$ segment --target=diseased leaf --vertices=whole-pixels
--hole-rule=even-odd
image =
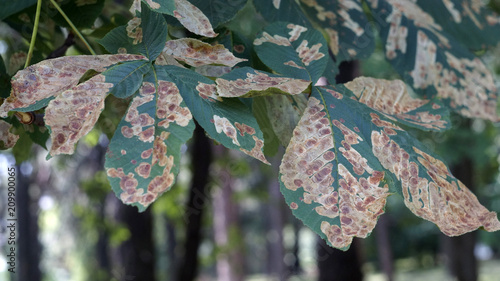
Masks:
[[[312,82],[306,80],[289,78],[260,71],[247,67],[235,69],[229,73],[217,78],[215,81],[217,85],[217,94],[222,97],[250,97],[266,95],[285,94],[296,95],[301,93],[307,89]]]
[[[175,84],[164,80],[164,73],[158,72],[156,78],[151,71],[145,78],[139,92],[133,99],[126,113],[112,139],[106,157],[105,169],[116,194],[124,203],[139,207],[139,211],[143,211],[163,193],[169,189],[173,184],[180,167],[181,145],[191,138],[194,128],[191,112],[186,106]]]
[[[171,56],[192,66],[198,67],[203,65],[214,64],[219,64],[232,67],[241,62],[247,60],[235,57],[230,51],[226,49],[223,45],[219,44],[213,46],[209,44],[196,39],[188,38],[182,38],[184,39],[171,40],[166,43],[162,53]]]
[[[462,0],[446,0],[442,1],[424,0],[418,0],[417,3],[425,12],[429,13],[444,30],[469,48],[476,50],[484,49],[487,46],[495,46],[500,40],[500,32],[498,32],[500,25],[500,17],[489,8],[486,1]]]
[[[267,22],[271,23],[279,21],[287,22],[296,24],[304,26],[310,28],[313,26],[303,12],[299,4],[294,0],[275,0],[271,1],[267,0],[254,0],[253,2],[256,9],[263,17]]]
[[[376,19],[381,27],[381,34],[385,44],[386,56],[409,85],[413,87],[416,92],[428,98],[436,96],[443,99],[453,110],[465,116],[488,119],[494,121],[500,120],[496,112],[497,98],[496,89],[492,75],[483,63],[454,39],[444,32],[442,26],[437,23],[432,16],[424,11],[411,0],[393,0],[375,1],[370,1]]]
[[[66,90],[70,89],[76,85],[82,76],[87,70],[93,69],[98,72],[104,72],[108,66],[124,61],[145,59],[139,55],[131,55],[127,55],[72,56],[46,60],[20,71],[12,78],[12,89],[11,96],[4,101],[0,108],[0,116],[5,117],[10,110],[22,111],[23,109],[32,111],[41,108],[46,105],[51,98]]]
[[[216,85],[213,81],[192,71],[174,66],[155,66],[159,75],[162,75],[162,80],[174,82],[179,89],[180,93],[196,120],[207,133],[212,138],[229,148],[239,150],[263,162],[268,164],[262,151],[264,143],[262,133],[259,128],[258,124],[249,108],[237,99],[222,99],[216,95]]]
[[[373,51],[375,46],[372,32],[367,18],[363,11],[361,1],[357,0],[300,0],[302,7],[313,23],[317,23],[324,31],[327,36],[330,49],[335,57],[337,64],[339,64],[343,61],[347,61],[357,59],[364,59],[369,57]]]
[[[378,216],[384,212],[385,201],[390,192],[396,192],[402,195],[408,208],[417,215],[433,222],[447,235],[459,235],[483,227],[488,231],[500,230],[500,224],[495,213],[489,211],[479,203],[477,199],[462,183],[452,176],[448,169],[442,161],[431,156],[425,147],[386,117],[353,99],[349,98],[352,94],[346,88],[342,94],[329,87],[322,88],[314,87],[306,109],[294,132],[280,167],[281,190],[295,215],[336,248],[346,249],[354,236],[365,237],[371,232],[376,223]]]
[[[283,75],[311,81],[314,83],[320,78],[324,71],[328,62],[328,50],[326,42],[321,33],[314,29],[288,23],[279,22],[268,25],[257,37],[254,41],[254,47],[256,52],[259,57],[267,66]]]
[[[218,35],[215,33],[209,20],[203,13],[202,11],[188,1],[186,0],[175,0],[176,9],[174,12],[173,16],[178,19],[181,24],[187,29],[192,32],[196,34],[208,37],[214,37]]]
[[[3,120],[0,120],[0,150],[4,150],[10,148],[12,148],[16,143],[19,138],[19,136],[12,133],[10,131],[13,125]]]
[[[105,82],[106,77],[100,74],[93,77],[87,81],[63,92],[50,102],[45,110],[45,124],[51,129],[51,137],[52,143],[49,152],[51,156],[62,154],[72,154],[76,143],[82,137],[88,133],[94,126],[100,114],[104,108],[104,102],[106,95],[113,86],[113,84]]]
[[[353,92],[360,102],[365,104],[370,107],[389,116],[395,117],[401,123],[421,129],[428,130],[442,131],[450,128],[449,113],[446,108],[441,105],[440,101],[436,100],[432,101],[412,98],[408,93],[405,83],[399,80],[391,80],[378,79],[367,77],[359,77],[344,85]]]
[[[168,34],[167,24],[162,14],[150,10],[146,4],[142,3],[142,11],[139,17],[135,17],[128,22],[126,27],[121,26],[114,29],[98,42],[106,48],[111,53],[135,53],[142,54],[150,60],[154,60],[161,52],[166,41]]]

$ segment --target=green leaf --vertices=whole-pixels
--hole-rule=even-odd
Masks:
[[[189,2],[201,10],[207,17],[210,21],[213,27],[217,27],[222,23],[224,23],[232,19],[246,4],[247,0],[190,0]]]
[[[105,168],[112,187],[117,196],[125,203],[138,207],[139,211],[144,211],[159,196],[170,188],[173,184],[180,167],[181,145],[191,138],[194,128],[194,124],[191,113],[179,94],[179,88],[173,83],[162,79],[164,74],[151,72],[145,76],[142,86],[131,102],[127,112],[118,127],[110,143],[106,158]]]
[[[237,68],[215,80],[217,87],[217,94],[222,97],[243,97],[245,98],[258,96],[275,95],[279,94],[296,95],[301,93],[307,89],[312,82],[300,79],[284,77],[253,69],[249,67],[244,67],[242,68]]]
[[[344,1],[336,0],[324,0],[308,1],[302,0],[301,4],[305,12],[314,23],[323,29],[325,35],[328,40],[329,47],[336,59],[337,65],[344,61],[359,59],[365,59],[369,57],[373,51],[375,46],[375,40],[368,21],[362,7],[361,1],[357,0]]]
[[[302,10],[300,5],[294,0],[280,0],[276,1],[262,0],[254,0],[253,2],[256,9],[262,16],[267,22],[272,23],[280,21],[292,23],[307,27],[312,29],[312,25]]]
[[[266,104],[265,97],[257,97],[252,100],[252,111],[258,123],[260,129],[262,130],[264,139],[264,147],[263,151],[266,156],[274,156],[278,151],[279,145],[280,145],[278,137],[277,137],[271,124],[271,121],[268,116],[268,110]]]
[[[489,212],[465,186],[450,174],[449,170],[441,160],[430,155],[428,149],[386,117],[353,99],[347,89],[342,94],[331,88],[322,88],[314,87],[306,109],[294,132],[281,164],[280,169],[281,190],[293,213],[314,231],[326,240],[334,247],[344,250],[348,248],[354,237],[367,237],[375,226],[378,218],[384,211],[387,195],[396,192],[402,196],[407,207],[418,216],[433,222],[447,235],[459,235],[483,227],[488,231],[500,230],[500,224],[495,213]]]
[[[386,57],[409,85],[413,87],[417,93],[427,98],[437,97],[443,99],[447,105],[457,112],[465,116],[488,119],[494,121],[500,120],[496,112],[497,102],[496,89],[493,77],[483,62],[472,54],[453,38],[446,33],[442,32],[443,28],[431,16],[410,0],[396,1],[385,1],[371,2],[372,10],[381,29],[381,35],[385,44]]]
[[[144,55],[151,61],[157,58],[164,48],[168,33],[167,24],[162,14],[151,11],[146,4],[142,3],[142,11],[139,17],[135,17],[129,21],[126,27],[124,26],[118,27],[114,29],[103,38],[97,41],[111,53],[136,53]]]
[[[34,5],[37,1],[35,0],[17,0],[13,1],[2,1],[2,9],[0,9],[0,20],[3,20],[11,15],[12,15],[30,6]]]
[[[405,125],[425,130],[441,131],[449,129],[451,125],[449,118],[449,112],[438,99],[431,100],[417,99],[412,98],[408,92],[405,83],[397,79],[392,81],[367,77],[359,77],[344,85],[353,92],[360,102],[392,118]]]
[[[96,19],[102,12],[104,5],[105,0],[70,0],[62,2],[60,5],[61,8],[68,17],[77,28],[91,28],[93,25]],[[49,7],[54,10],[49,11],[52,13],[51,18],[59,25],[65,27],[70,27],[68,23],[56,9],[51,5]]]
[[[290,23],[279,22],[268,25],[261,33],[259,33],[254,41],[254,49],[261,60],[269,67],[275,71],[283,75],[315,82],[319,79],[325,70],[328,60],[328,50],[326,42],[320,32],[314,29],[292,24]]]
[[[292,137],[293,131],[298,123],[307,103],[307,99],[305,95],[288,96],[280,95],[264,96],[264,103],[267,115],[270,121],[271,126],[281,145],[287,147]]]
[[[151,70],[151,66],[149,62],[142,60],[136,61],[126,62],[112,66],[102,73],[106,78],[105,82],[114,84],[113,88],[109,92],[117,97],[122,98],[126,98],[133,94],[141,87],[143,80],[144,75]]]
[[[500,20],[499,16],[495,13],[487,6],[487,2],[480,1],[464,0],[432,1],[434,0],[418,0],[417,4],[435,20],[445,31],[470,49],[477,50],[485,49],[488,46],[495,46],[500,40]]]
[[[268,163],[263,154],[262,149],[264,144],[263,139],[263,135],[250,109],[237,99],[222,99],[216,95],[216,85],[213,81],[191,70],[169,65],[163,66],[155,66],[159,79],[174,82],[179,89],[180,93],[196,120],[207,133],[210,137],[231,149],[239,150],[265,163]]]

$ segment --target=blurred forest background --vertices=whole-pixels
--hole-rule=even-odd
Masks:
[[[488,233],[480,230],[460,237],[446,238],[436,226],[413,215],[396,195],[390,197],[386,211],[369,239],[355,240],[349,251],[342,252],[329,247],[291,214],[280,193],[277,177],[280,154],[272,160],[273,167],[263,165],[237,151],[230,151],[214,143],[199,129],[185,148],[180,171],[176,184],[144,213],[121,203],[112,192],[103,169],[104,156],[109,139],[127,106],[126,102],[109,95],[106,108],[95,129],[80,142],[74,155],[46,159],[46,150],[24,138],[11,150],[0,152],[0,235],[0,245],[3,250],[7,249],[6,238],[7,167],[17,166],[17,195],[18,237],[17,273],[9,274],[4,250],[0,254],[0,280],[25,281],[78,281],[125,280],[144,281],[167,280],[218,280],[225,281],[254,280],[368,280],[498,280],[500,273],[500,233]],[[453,116],[453,129],[443,133],[425,133],[415,130],[411,132],[445,159],[457,177],[472,189],[482,203],[491,210],[500,212],[500,175],[499,171],[500,129],[499,124]],[[38,44],[32,64],[52,56],[86,54],[86,49],[72,33],[62,29],[52,19],[44,18],[41,22]],[[32,27],[20,20],[16,29],[0,21],[0,53],[11,75],[25,64],[16,58],[27,51]],[[130,1],[106,1],[103,12],[92,29],[83,30],[94,48],[105,52],[95,41],[113,28],[127,23]],[[398,77],[385,58],[379,43],[376,52],[366,61],[341,65],[340,83],[361,75],[389,79]],[[238,25],[243,33],[251,34],[262,27],[262,22],[248,4],[238,15],[247,21],[234,21],[228,24]],[[482,54],[482,58],[496,75],[497,86],[500,79],[500,47]],[[5,19],[14,22],[22,17],[18,14]],[[497,0],[491,6],[499,7]]]

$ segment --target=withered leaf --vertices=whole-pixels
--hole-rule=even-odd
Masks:
[[[134,55],[125,54],[121,55],[80,56],[70,56],[46,60],[20,71],[12,78],[12,89],[10,97],[6,99],[0,107],[0,116],[5,117],[9,111],[14,110],[19,111],[34,110],[39,109],[47,104],[48,98],[52,98],[67,90],[76,86],[80,78],[87,70],[92,69],[98,72],[103,72],[109,66],[119,62],[144,59],[142,55]]]
[[[448,129],[450,127],[449,114],[447,110],[439,100],[432,100],[416,99],[411,97],[404,82],[400,80],[391,80],[378,79],[367,77],[359,77],[343,85],[352,91],[359,101],[376,110],[389,116],[395,117],[400,122],[404,124],[426,130],[434,130],[439,131]]]
[[[454,38],[444,31],[442,26],[428,13],[413,1],[407,0],[386,0],[382,1],[370,1],[373,14],[377,15],[376,19],[381,29],[381,35],[385,44],[385,50],[386,56],[408,84],[414,88],[417,93],[428,98],[437,96],[455,111],[465,116],[487,119],[494,121],[500,120],[496,112],[497,102],[496,87],[492,75],[482,61],[464,47]],[[468,3],[463,2],[465,7]]]
[[[281,190],[295,215],[336,248],[345,249],[349,246],[353,237],[366,237],[372,230],[376,223],[378,216],[384,212],[385,201],[389,193],[399,193],[410,210],[419,216],[433,222],[447,235],[459,235],[483,227],[488,231],[500,230],[500,224],[495,213],[488,211],[466,187],[451,174],[443,162],[429,153],[428,149],[382,114],[351,98],[352,94],[345,87],[341,93],[331,87],[313,87],[313,91],[303,115],[295,130],[280,167]],[[364,112],[364,114],[353,116],[354,112]]]
[[[236,57],[221,44],[211,45],[196,39],[188,38],[183,38],[181,39],[167,41],[163,50],[164,54],[171,56],[192,66],[198,67],[199,66],[211,64],[219,64],[232,67],[239,63],[247,59],[241,59]]]
[[[12,124],[9,123],[3,120],[0,120],[0,150],[11,148],[14,146],[19,138],[19,136],[14,134],[10,132],[11,127],[12,129]]]
[[[266,95],[284,94],[295,95],[300,94],[308,88],[311,82],[306,80],[284,77],[256,70],[249,67],[245,67],[235,69],[229,73],[222,76],[216,79],[217,89],[217,94],[222,97],[250,97]]]

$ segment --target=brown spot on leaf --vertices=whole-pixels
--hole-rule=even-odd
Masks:
[[[220,64],[232,67],[238,63],[247,60],[235,57],[232,53],[221,44],[211,45],[196,39],[188,38],[183,38],[181,39],[167,41],[163,51],[164,54],[171,56],[192,66],[198,67],[199,66],[211,64]]]
[[[301,93],[309,87],[310,81],[283,77],[270,77],[265,72],[255,71],[254,75],[249,72],[246,79],[229,80],[218,78],[216,80],[218,95],[222,97],[251,97],[248,92],[255,91],[263,91],[270,88],[276,88],[292,95],[296,95]]]

